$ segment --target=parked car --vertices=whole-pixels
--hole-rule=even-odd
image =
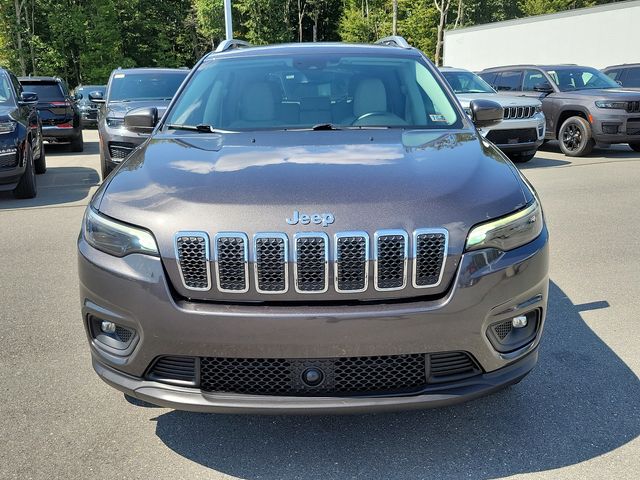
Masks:
[[[24,91],[15,75],[6,69],[0,68],[0,191],[13,191],[14,196],[18,198],[34,198],[37,193],[36,179],[35,175],[46,172],[46,160],[41,125],[36,106],[38,98],[36,93]]]
[[[98,118],[99,104],[95,103],[90,100],[89,95],[92,92],[100,92],[104,95],[107,86],[99,85],[83,85],[76,88],[74,92],[74,98],[76,99],[80,114],[80,118],[82,127],[93,127],[97,126]]]
[[[494,101],[502,106],[504,110],[504,118],[502,122],[489,128],[481,129],[480,132],[515,162],[527,162],[534,157],[539,146],[543,143],[545,135],[545,121],[541,102],[537,100],[518,96],[510,96],[500,95],[489,85],[473,72],[459,68],[443,67],[440,70],[461,103],[466,112],[470,112],[469,107],[472,100],[485,99]]]
[[[96,372],[105,382],[140,400],[179,409],[219,412],[350,412],[445,405],[475,398],[519,381],[535,366],[546,311],[548,287],[548,236],[540,202],[533,188],[510,161],[475,130],[499,123],[504,115],[499,103],[473,99],[468,118],[434,64],[399,36],[371,45],[320,43],[253,47],[227,40],[195,66],[161,119],[155,106],[128,111],[123,122],[131,132],[155,128],[150,139],[137,148],[104,182],[87,207],[78,244],[82,315]]]
[[[640,92],[622,89],[615,81],[594,68],[574,65],[520,65],[499,67],[484,70],[479,75],[500,92],[506,92],[510,95],[524,95],[541,99],[546,120],[546,139],[558,139],[561,150],[567,155],[574,157],[588,155],[596,143],[605,146],[613,144],[628,143],[633,150],[640,151]]]
[[[72,152],[82,152],[84,148],[82,130],[80,122],[80,114],[74,98],[70,93],[66,83],[59,77],[20,77],[19,80],[25,89],[38,94],[38,102],[37,107],[41,120],[44,139],[51,143],[69,143]]]
[[[133,109],[141,107],[153,107],[161,116],[176,91],[189,72],[185,69],[136,68],[134,69],[118,69],[113,71],[109,79],[106,92],[106,96],[97,91],[89,94],[92,102],[104,104],[99,119],[98,126],[100,141],[100,155],[102,175],[103,179],[139,145],[149,136],[150,130],[144,132],[128,130],[124,124],[124,117],[126,113]]]
[[[625,64],[606,67],[603,72],[620,85],[626,88],[636,88],[640,89],[640,63],[634,64]]]

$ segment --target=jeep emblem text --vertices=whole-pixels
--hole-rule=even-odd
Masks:
[[[334,215],[330,213],[314,214],[309,215],[307,214],[301,214],[296,210],[295,210],[292,217],[285,220],[290,225],[295,225],[299,223],[303,225],[307,225],[311,223],[318,224],[322,224],[323,228],[334,223],[335,219]]]

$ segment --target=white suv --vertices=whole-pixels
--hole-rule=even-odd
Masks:
[[[545,119],[540,101],[532,98],[500,95],[487,83],[477,75],[470,71],[458,68],[442,67],[440,69],[465,110],[469,114],[469,105],[472,100],[485,99],[497,102],[504,108],[504,120],[497,125],[490,128],[480,129],[480,133],[492,142],[515,162],[526,162],[533,158],[539,146],[543,143],[545,135]]]

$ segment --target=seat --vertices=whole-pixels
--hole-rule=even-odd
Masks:
[[[240,102],[239,119],[231,124],[230,128],[267,128],[277,124],[275,112],[275,105],[276,103],[273,91],[270,85],[265,82],[248,84]]]
[[[354,115],[351,119],[347,119],[348,123],[356,125],[407,125],[406,121],[393,113],[387,110],[387,94],[386,89],[382,80],[375,78],[368,78],[360,81],[356,87],[353,100],[353,111]],[[363,118],[360,117],[367,114],[374,114]]]

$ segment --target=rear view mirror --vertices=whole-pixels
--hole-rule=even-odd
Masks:
[[[38,96],[36,93],[30,92],[22,92],[20,96],[20,103],[24,104],[29,105],[37,104],[38,100]]]
[[[495,126],[502,121],[504,114],[504,108],[499,104],[489,100],[478,99],[470,102],[471,117],[474,124],[477,128],[482,128]]]
[[[89,100],[95,103],[104,103],[105,101],[103,93],[99,91],[89,92]]]
[[[154,107],[142,107],[129,111],[124,118],[124,124],[126,129],[135,132],[145,134],[150,134],[155,127],[158,121],[158,110]]]

